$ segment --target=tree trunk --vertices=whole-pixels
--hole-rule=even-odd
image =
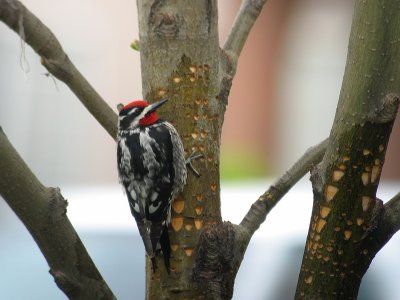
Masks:
[[[337,111],[331,132],[329,144],[322,162],[312,170],[311,178],[314,195],[314,205],[295,299],[356,299],[361,281],[373,258],[388,239],[376,234],[384,232],[385,208],[381,200],[376,198],[376,193],[379,182],[389,138],[397,111],[399,100],[398,96],[400,84],[399,64],[400,50],[400,19],[398,1],[373,1],[357,0],[355,9],[345,73]]]
[[[194,163],[202,175],[199,179],[189,172],[186,188],[180,197],[173,202],[170,234],[172,255],[171,260],[171,272],[169,276],[164,268],[159,268],[153,275],[148,260],[146,270],[146,285],[147,299],[194,299],[203,297],[202,291],[195,288],[192,278],[192,271],[194,263],[194,253],[199,237],[199,231],[206,226],[221,222],[220,204],[219,157],[220,134],[223,115],[221,102],[218,98],[219,86],[219,59],[220,51],[218,41],[217,14],[217,1],[185,1],[185,3],[170,1],[151,1],[137,0],[139,20],[141,65],[144,97],[149,103],[165,97],[171,100],[160,111],[161,116],[172,123],[177,129],[183,141],[186,155],[196,152],[204,157]]]

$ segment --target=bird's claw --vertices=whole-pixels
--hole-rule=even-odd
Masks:
[[[204,157],[204,155],[202,154],[196,154],[196,152],[194,152],[189,155],[189,156],[185,161],[187,165],[194,174],[198,177],[200,177],[200,173],[195,169],[192,163],[195,160]]]

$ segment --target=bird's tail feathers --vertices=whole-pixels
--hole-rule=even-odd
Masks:
[[[150,258],[155,256],[155,248],[153,248],[152,240],[151,237],[150,232],[150,228],[144,224],[142,223],[141,225],[138,221],[138,228],[144,244],[146,252]]]
[[[152,262],[152,268],[154,273],[157,267],[155,258],[156,252],[160,247],[164,257],[164,261],[168,274],[170,271],[170,262],[169,264],[171,249],[170,251],[170,246],[169,235],[167,226],[161,223],[157,224],[152,223],[151,225],[145,223],[138,224],[138,228],[144,244],[147,255],[149,256]]]
[[[160,238],[160,243],[161,249],[163,253],[164,258],[164,262],[168,273],[170,273],[170,262],[171,250],[169,236],[168,229],[167,225],[166,227],[165,225]]]

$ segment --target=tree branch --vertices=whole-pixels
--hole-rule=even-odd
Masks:
[[[251,30],[263,7],[267,0],[243,0],[241,6],[225,42],[223,48],[223,49],[227,54],[230,58],[231,62],[231,68],[230,75],[232,76],[236,73],[237,62],[244,45]]]
[[[385,205],[381,204],[380,212],[378,216],[380,218],[376,218],[375,224],[370,231],[365,236],[369,238],[365,242],[371,244],[370,248],[373,255],[379,251],[391,238],[400,228],[400,192],[391,199]],[[378,203],[382,203],[382,200],[377,199]]]
[[[391,236],[397,232],[400,228],[400,192],[397,194],[389,201],[384,205],[385,211],[384,217],[383,219],[383,223],[386,228],[388,228],[387,233],[387,234]]]
[[[314,146],[309,148],[297,162],[281,177],[262,195],[261,195],[257,201],[253,203],[250,209],[239,225],[248,232],[250,238],[265,220],[267,215],[279,201],[310,169],[314,165],[321,161],[325,152],[328,143],[328,139],[327,139]]]
[[[220,57],[220,67],[223,74],[220,84],[220,92],[217,98],[221,101],[221,115],[224,115],[228,101],[228,97],[231,89],[233,79],[236,73],[238,59],[249,34],[264,5],[267,0],[243,0],[240,8],[225,42]]]
[[[58,188],[47,188],[41,184],[13,147],[0,127],[0,173],[7,176],[0,176],[0,194],[20,219],[29,231],[41,250],[50,267],[50,271],[60,289],[71,299],[115,299],[115,297],[95,266],[66,215],[67,202],[61,194]]]
[[[358,259],[365,259],[367,266],[371,262],[373,258],[386,244],[391,238],[400,228],[400,192],[396,195],[384,205],[382,200],[376,198],[376,204],[373,209],[373,215],[371,224],[368,227],[363,237],[362,249],[368,249],[368,255],[362,256]]]
[[[41,62],[51,74],[66,84],[78,98],[81,102],[103,127],[114,139],[116,138],[117,126],[117,117],[115,113],[94,89],[73,64],[70,60],[57,39],[47,26],[46,26],[20,2],[16,0],[0,0],[0,19],[19,35],[26,43],[30,45],[33,49],[41,58]]]

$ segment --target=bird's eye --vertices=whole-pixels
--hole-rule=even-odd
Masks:
[[[132,109],[127,110],[127,114],[130,115],[134,115],[138,112],[138,108],[130,108]]]
[[[127,111],[127,115],[128,115],[130,119],[133,119],[140,115],[144,108],[140,107],[137,107],[133,108]]]
[[[120,128],[126,129],[130,127],[133,124],[135,124],[139,122],[138,117],[142,112],[144,108],[142,107],[132,107],[132,108],[121,110],[119,114],[119,124]]]
[[[119,112],[119,116],[127,116],[134,117],[139,115],[143,109],[144,108],[136,107],[132,107],[134,108],[127,109],[123,109]]]

